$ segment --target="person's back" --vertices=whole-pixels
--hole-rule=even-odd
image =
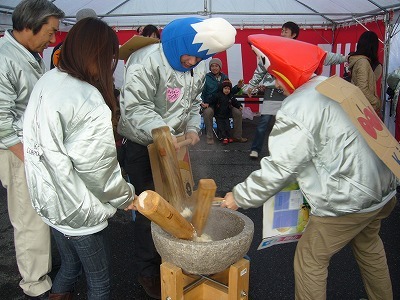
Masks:
[[[299,127],[292,136],[297,141],[302,140],[302,149],[307,150],[307,155],[301,155],[294,149],[290,158],[285,157],[291,162],[285,165],[299,165],[291,171],[298,172],[297,179],[312,208],[312,214],[320,216],[337,216],[358,211],[378,209],[388,201],[387,197],[393,190],[395,179],[392,173],[389,169],[368,145],[358,130],[353,124],[345,112],[337,102],[324,96],[314,89],[327,77],[320,76],[311,80],[296,90],[293,94],[286,98],[276,117],[276,126],[271,133],[271,151],[273,158],[279,160],[279,153],[288,153],[292,144],[281,140],[282,134],[279,130],[281,124],[292,124]]]
[[[265,35],[249,36],[249,42],[255,52],[265,63],[267,69],[276,79],[276,87],[283,90],[286,98],[276,116],[276,122],[270,136],[271,145],[270,156],[263,158],[260,163],[261,169],[253,172],[244,181],[233,188],[232,193],[227,193],[221,206],[233,209],[256,207],[260,206],[291,182],[297,180],[311,211],[306,230],[297,244],[294,261],[295,292],[296,299],[325,299],[330,258],[348,244],[351,248],[358,263],[367,295],[371,299],[393,299],[390,276],[383,244],[379,234],[382,219],[386,218],[391,212],[396,204],[396,177],[370,147],[339,103],[319,93],[315,87],[327,77],[314,77],[313,73],[320,74],[326,53],[317,46],[302,42]],[[298,54],[295,58],[281,49],[294,48]]]
[[[351,83],[359,87],[379,116],[382,103],[377,94],[376,85],[377,78],[380,74],[375,75],[375,69],[378,74],[381,69],[377,56],[379,43],[377,35],[371,31],[365,31],[360,37],[357,44],[357,48],[355,52],[349,54],[349,68],[351,75]]]
[[[117,35],[106,23],[95,18],[84,18],[73,26],[63,44],[63,48],[57,68],[48,72],[38,81],[33,90],[24,117],[24,147],[27,181],[32,202],[36,211],[51,228],[61,257],[61,265],[54,279],[49,299],[71,299],[76,283],[84,272],[88,288],[88,299],[109,299],[111,290],[110,277],[109,248],[107,233],[108,219],[114,215],[118,209],[134,209],[134,187],[123,178],[117,161],[112,123],[112,119],[116,119],[113,83],[113,74],[116,67],[119,47]]]
[[[105,155],[113,152],[114,136],[109,128],[111,124],[111,114],[100,92],[92,85],[85,81],[80,80],[58,69],[47,72],[38,82],[32,93],[30,103],[25,114],[24,121],[30,124],[35,124],[24,130],[25,137],[24,144],[30,154],[26,158],[27,164],[26,168],[28,185],[37,187],[31,191],[32,202],[34,206],[42,216],[54,222],[53,226],[70,235],[82,234],[84,230],[93,231],[90,227],[103,226],[107,219],[114,215],[117,210],[109,203],[121,203],[128,200],[120,197],[119,191],[131,192],[128,187],[120,183],[117,190],[114,184],[119,180],[111,181],[106,175],[100,176],[102,170],[116,179],[121,179],[117,176],[121,171],[109,155],[109,161],[105,164]],[[47,163],[37,160],[34,149],[42,154]],[[84,172],[85,167],[90,166],[94,169],[98,169],[96,173]],[[82,152],[90,149],[91,155],[85,158]],[[103,130],[100,139],[96,133],[95,129]],[[63,203],[62,208],[54,203]],[[100,153],[104,160],[98,159]],[[52,188],[45,192],[47,186]],[[108,192],[103,191],[107,186]],[[45,146],[45,150],[38,150]],[[37,117],[40,121],[34,122]]]

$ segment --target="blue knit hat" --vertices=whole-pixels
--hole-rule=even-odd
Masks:
[[[214,18],[204,19],[193,17],[189,17],[172,21],[162,30],[161,41],[164,53],[169,63],[173,69],[183,72],[193,69],[196,65],[189,68],[183,67],[180,60],[182,55],[188,55],[197,57],[204,60],[219,52],[224,51],[232,46],[235,41],[236,31],[232,25],[224,19],[220,18]]]

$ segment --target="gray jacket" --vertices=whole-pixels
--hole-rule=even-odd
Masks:
[[[45,67],[43,61],[37,53],[36,57],[23,46],[15,40],[11,33],[11,30],[7,30],[4,36],[0,40],[0,149],[5,149],[21,142],[22,136],[22,116],[27,106],[32,89],[38,80],[45,72]]]
[[[90,228],[106,223],[108,218],[114,215],[117,208],[125,208],[133,198],[134,192],[133,186],[129,184],[123,179],[116,155],[116,151],[111,120],[111,112],[100,93],[95,87],[55,68],[44,75],[37,83],[33,91],[24,116],[24,144],[25,166],[29,191],[34,208],[45,220],[49,224],[65,233],[71,234],[74,230],[91,233]]]
[[[396,178],[389,169],[370,148],[345,112],[338,103],[324,96],[315,90],[316,86],[327,77],[320,76],[314,78],[296,90],[284,100],[281,108],[276,115],[276,122],[269,137],[270,155],[261,159],[261,169],[254,171],[244,182],[234,186],[233,193],[238,205],[243,208],[258,207],[290,183],[297,179],[300,187],[311,207],[311,214],[318,216],[338,216],[351,213],[373,211],[381,207],[396,194]]]
[[[118,126],[118,132],[130,140],[142,145],[147,145],[152,143],[151,129],[168,125],[172,134],[179,135],[189,131],[200,132],[200,114],[199,114],[201,99],[198,95],[202,92],[207,71],[206,64],[202,61],[191,71],[183,72],[177,71],[171,68],[164,54],[161,43],[147,46],[133,53],[128,60],[125,66],[124,82],[120,97],[121,117]]]

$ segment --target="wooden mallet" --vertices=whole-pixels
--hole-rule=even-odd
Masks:
[[[183,217],[176,209],[157,193],[151,190],[147,190],[138,195],[138,211],[143,215],[158,225],[164,230],[174,236],[178,238],[188,240],[192,240],[196,235],[196,231],[192,224]]]

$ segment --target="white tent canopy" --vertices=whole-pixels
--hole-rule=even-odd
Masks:
[[[111,26],[118,28],[135,28],[141,25],[153,24],[162,27],[174,19],[185,16],[222,17],[226,19],[233,25],[237,27],[250,27],[279,26],[289,20],[298,23],[303,28],[307,26],[326,26],[331,27],[344,26],[356,22],[364,22],[368,19],[384,18],[391,11],[400,11],[400,0],[394,0],[278,0],[191,0],[154,0],[150,1],[128,0],[51,0],[55,5],[64,11],[66,15],[61,30],[65,31],[76,22],[75,16],[77,11],[83,8],[93,8],[99,16]],[[0,30],[11,28],[11,14],[20,0],[1,0],[0,7]]]

